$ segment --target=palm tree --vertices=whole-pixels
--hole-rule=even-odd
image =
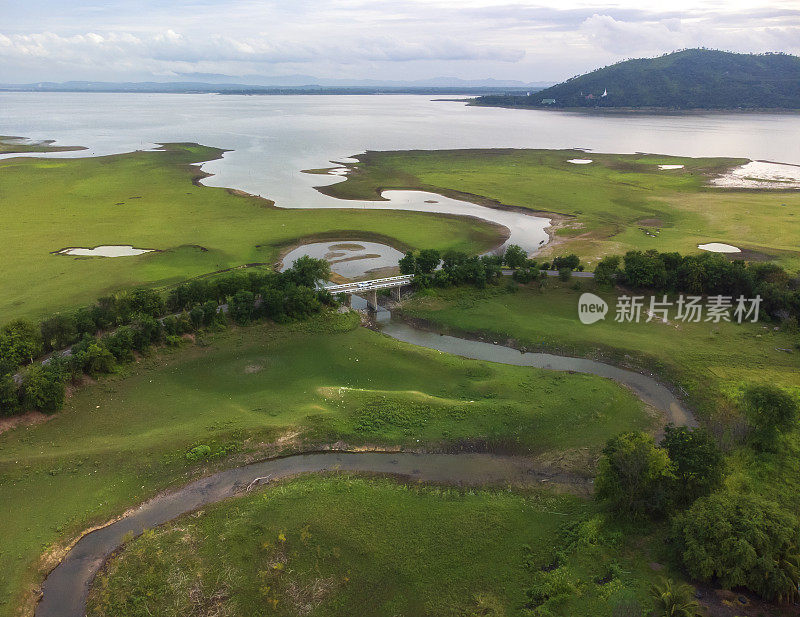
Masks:
[[[694,598],[694,588],[684,583],[677,583],[665,577],[651,586],[650,595],[655,601],[657,617],[699,617],[701,608]]]

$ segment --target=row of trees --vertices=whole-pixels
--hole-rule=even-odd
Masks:
[[[629,251],[623,257],[611,256],[602,259],[595,268],[595,280],[600,284],[620,284],[635,288],[643,288],[666,292],[681,292],[700,295],[704,294],[753,297],[760,295],[762,299],[762,308],[773,317],[784,318],[792,316],[800,319],[800,292],[797,281],[780,266],[772,263],[750,263],[739,260],[731,261],[722,255],[711,253],[683,256],[678,253],[661,253],[654,250],[644,251]]]
[[[540,265],[536,261],[529,259],[526,251],[519,246],[513,244],[508,246],[503,254],[473,256],[457,251],[448,251],[441,253],[434,249],[425,249],[417,253],[409,251],[399,261],[400,274],[414,274],[416,282],[422,286],[445,287],[462,284],[470,284],[481,287],[501,276],[503,267],[514,270],[512,277],[516,282],[527,283],[542,277],[542,271],[552,268],[566,273],[568,279],[573,270],[583,270],[578,257],[573,254],[555,258],[552,263],[546,262]]]
[[[401,274],[415,274],[415,282],[422,287],[434,286],[439,287],[444,287],[461,284],[470,284],[480,287],[485,287],[487,283],[498,278],[501,274],[503,263],[503,257],[498,255],[470,256],[465,253],[456,251],[448,251],[442,254],[434,249],[425,249],[416,254],[410,251],[406,253],[404,257],[400,259],[399,264]]]
[[[758,496],[734,493],[722,488],[724,461],[717,444],[705,430],[668,426],[661,444],[656,445],[652,437],[643,433],[626,433],[609,440],[599,464],[596,485],[596,497],[606,503],[614,514],[626,520],[670,517],[670,538],[677,558],[692,577],[704,581],[716,580],[726,588],[745,586],[768,600],[788,600],[797,598],[800,581],[800,521],[776,504]],[[758,451],[775,450],[782,434],[797,426],[799,405],[791,395],[774,386],[760,385],[748,388],[743,394],[743,404],[750,427],[750,445]]]
[[[171,291],[166,300],[154,301],[152,290],[139,290],[114,296],[114,302],[100,301],[94,307],[104,307],[106,319],[123,324],[104,334],[96,330],[81,332],[80,337],[61,338],[71,347],[66,354],[54,354],[48,361],[28,367],[19,377],[11,374],[18,369],[20,353],[29,362],[45,348],[40,331],[27,322],[14,322],[2,330],[16,346],[18,357],[4,363],[8,370],[0,375],[0,415],[12,415],[26,409],[36,409],[47,412],[57,411],[63,405],[65,386],[69,381],[78,382],[85,373],[93,377],[113,372],[119,364],[133,361],[135,353],[144,353],[151,345],[177,344],[183,334],[195,332],[208,328],[224,328],[227,323],[226,312],[237,325],[248,325],[252,320],[268,318],[279,322],[304,319],[336,303],[328,292],[316,289],[316,282],[329,278],[329,266],[326,261],[304,257],[297,260],[294,266],[283,273],[259,272],[238,273],[203,282],[195,281],[181,285]],[[123,313],[116,308],[130,305],[129,298],[152,298],[146,303],[135,304],[146,311]],[[176,309],[180,312],[163,315]]]

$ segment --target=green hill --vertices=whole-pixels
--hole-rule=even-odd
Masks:
[[[487,106],[555,108],[592,107],[609,108],[720,109],[800,109],[800,57],[784,54],[741,54],[705,49],[688,49],[659,57],[628,60],[581,75],[541,91],[523,96],[516,94],[478,97],[473,104]]]

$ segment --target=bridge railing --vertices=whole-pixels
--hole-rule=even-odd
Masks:
[[[402,275],[400,276],[388,277],[384,278],[341,284],[325,286],[324,289],[332,293],[342,292],[346,292],[362,290],[366,291],[394,287],[409,283],[413,280],[413,275]]]

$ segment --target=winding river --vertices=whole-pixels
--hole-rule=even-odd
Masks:
[[[530,460],[520,457],[485,454],[442,454],[399,452],[319,452],[267,460],[219,472],[176,490],[153,498],[113,523],[84,535],[42,584],[42,598],[36,610],[36,617],[84,617],[86,601],[92,581],[108,557],[129,538],[187,513],[245,492],[258,484],[308,473],[337,471],[391,475],[426,482],[471,486],[510,484],[517,486],[536,485],[544,481],[559,481],[560,477],[542,473]],[[660,411],[668,421],[677,424],[696,425],[694,417],[667,388],[648,376],[592,360],[539,353],[523,353],[513,348],[424,331],[399,320],[391,319],[380,323],[380,331],[397,340],[468,358],[552,370],[594,374],[611,379],[629,388],[644,402]],[[563,481],[576,482],[574,476]]]

